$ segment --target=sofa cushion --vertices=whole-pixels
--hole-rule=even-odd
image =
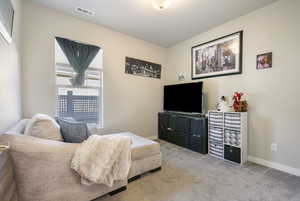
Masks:
[[[148,157],[158,154],[160,154],[160,144],[154,141],[141,137],[129,132],[123,132],[125,133],[112,134],[114,135],[129,136],[132,138],[131,153],[132,161],[137,160],[139,160]]]
[[[80,143],[86,140],[90,135],[90,133],[86,124],[77,122],[75,120],[60,118],[58,118],[56,119],[59,125],[60,125],[61,131],[62,136],[65,142],[74,143]]]
[[[63,141],[60,130],[60,127],[54,119],[47,115],[43,114],[37,114],[31,119],[30,120],[26,126],[24,134],[40,138],[52,140]]]

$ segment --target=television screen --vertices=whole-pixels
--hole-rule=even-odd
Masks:
[[[202,91],[203,85],[202,81],[197,83],[193,83],[174,85],[169,85],[164,87],[164,110],[167,111],[187,112],[194,113],[202,113]]]

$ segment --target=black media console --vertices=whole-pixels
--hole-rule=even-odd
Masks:
[[[207,118],[199,115],[185,114],[169,112],[163,112],[158,114],[159,134],[159,138],[168,142],[184,147],[203,154],[208,154],[208,130],[207,132],[208,127]]]

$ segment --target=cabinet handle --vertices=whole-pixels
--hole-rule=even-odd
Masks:
[[[173,129],[171,128],[167,128],[168,131],[173,131]]]

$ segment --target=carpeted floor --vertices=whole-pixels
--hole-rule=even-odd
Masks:
[[[300,201],[300,178],[281,172],[251,163],[241,167],[212,157],[208,155],[202,155],[168,143],[160,141],[163,155],[163,163],[162,170],[157,172],[145,175],[142,178],[131,183],[127,187],[128,190],[114,196],[104,196],[96,201]]]

